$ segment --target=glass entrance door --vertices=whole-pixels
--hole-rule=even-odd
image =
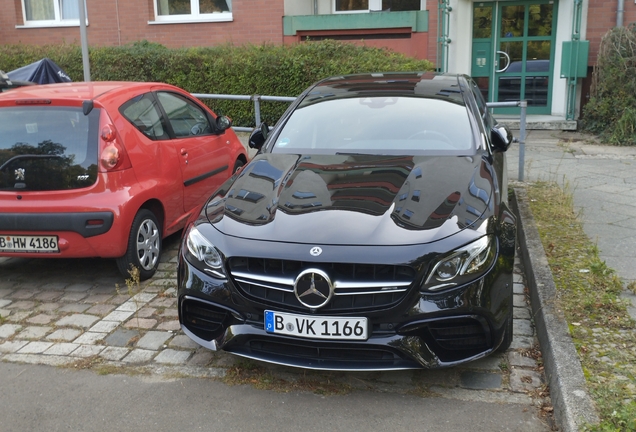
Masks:
[[[550,114],[553,64],[556,29],[557,5],[553,0],[532,0],[520,2],[475,3],[473,10],[473,52],[472,73],[488,101],[502,102],[528,100],[528,114]],[[494,111],[500,113],[518,113],[520,108],[503,108]]]

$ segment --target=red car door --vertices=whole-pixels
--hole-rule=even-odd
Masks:
[[[179,158],[183,181],[184,199],[184,210],[188,212],[199,205],[225,181],[231,173],[232,166],[229,153],[227,148],[230,143],[223,133],[217,134],[212,122],[211,114],[198,104],[184,95],[165,91],[158,91],[157,97],[175,136],[169,142],[174,148]]]

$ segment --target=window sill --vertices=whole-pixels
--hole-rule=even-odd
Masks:
[[[59,22],[54,22],[48,21],[46,22],[40,22],[42,23],[35,22],[22,25],[16,25],[15,28],[18,29],[41,28],[58,28],[79,27],[80,25],[79,21]],[[86,23],[87,27],[89,25],[88,20]]]
[[[183,16],[171,18],[159,18],[154,21],[148,21],[149,26],[150,25],[175,24],[194,23],[226,22],[230,22],[233,21],[233,17],[231,13],[226,13],[222,14],[219,14],[219,16],[209,16],[189,17]]]

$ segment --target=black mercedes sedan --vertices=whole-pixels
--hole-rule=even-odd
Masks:
[[[178,311],[182,330],[201,346],[267,362],[312,369],[339,370],[382,370],[445,367],[476,359],[511,346],[513,321],[512,281],[516,222],[508,204],[505,152],[513,140],[509,129],[494,122],[474,81],[468,76],[425,73],[376,73],[333,77],[322,80],[302,93],[272,129],[263,124],[250,135],[250,146],[259,150],[255,158],[214,193],[184,231],[178,265]]]

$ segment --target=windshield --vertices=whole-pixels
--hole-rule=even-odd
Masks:
[[[20,190],[31,191],[72,189],[90,186],[97,180],[97,133],[100,109],[94,109],[88,116],[84,115],[80,107],[62,107],[38,106],[36,107],[14,107],[0,108],[0,190]]]
[[[371,154],[392,154],[459,155],[472,154],[475,147],[467,110],[465,106],[443,99],[411,97],[383,96],[330,99],[311,102],[311,93],[293,113],[276,138],[272,152],[277,153],[305,153],[338,154],[356,153]]]

